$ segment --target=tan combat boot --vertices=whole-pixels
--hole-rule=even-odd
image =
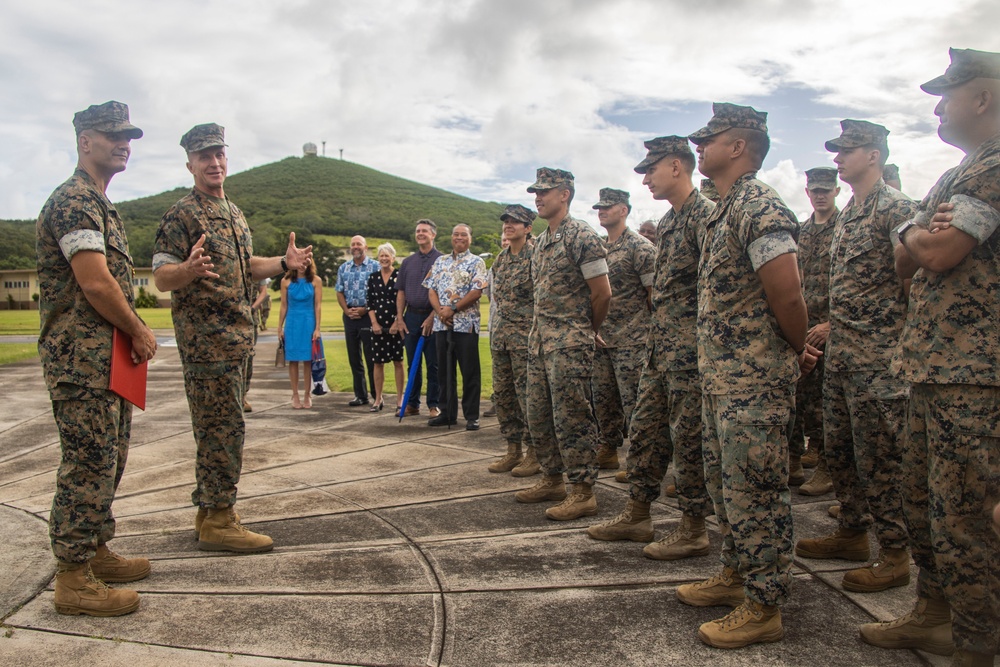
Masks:
[[[658,541],[648,545],[643,550],[643,554],[649,558],[659,560],[675,560],[690,557],[707,555],[710,551],[709,540],[704,518],[691,516],[684,514],[682,518],[682,522]]]
[[[628,540],[638,542],[651,542],[654,536],[651,519],[649,514],[650,502],[640,502],[629,499],[623,512],[614,519],[604,523],[589,527],[586,532],[591,538],[606,541]]]
[[[671,482],[663,488],[663,496],[671,498],[677,498],[678,494],[675,482]]]
[[[818,466],[823,458],[818,448],[809,447],[805,453],[801,458],[801,461],[803,468],[808,469],[814,468]]]
[[[799,487],[798,493],[801,495],[814,496],[825,495],[833,490],[833,482],[824,458],[819,464],[810,479]]]
[[[952,637],[951,607],[946,601],[918,598],[914,609],[906,615],[892,621],[863,624],[859,629],[861,639],[869,644],[883,648],[894,649],[920,649],[934,654],[948,656],[956,652]]]
[[[519,443],[508,443],[507,452],[505,456],[489,465],[488,468],[489,472],[495,473],[510,472],[521,463],[523,458],[521,450],[521,444]]]
[[[738,573],[730,568],[726,567],[719,574],[700,582],[678,586],[676,596],[680,602],[693,606],[705,607],[710,606],[726,606],[737,607],[741,605],[746,598],[744,591],[744,580]]]
[[[627,470],[620,470],[614,474],[614,481],[620,483],[627,483],[629,482]]]
[[[801,457],[794,455],[789,455],[789,461],[788,486],[798,486],[804,483],[805,479]]]
[[[597,513],[597,502],[592,490],[592,484],[582,483],[573,484],[573,491],[559,505],[547,509],[545,513],[549,519],[561,521],[571,520],[586,516],[592,516]]]
[[[731,649],[741,648],[756,643],[781,641],[784,634],[781,619],[780,610],[775,606],[763,605],[747,597],[743,603],[723,618],[702,624],[699,629],[699,637],[704,643],[718,648]]]
[[[84,615],[104,617],[119,616],[133,612],[139,605],[139,594],[132,590],[122,590],[110,588],[103,582],[95,578],[88,563],[78,564],[60,563],[55,580],[54,606],[58,613],[69,615]]]
[[[827,512],[830,517],[837,519],[839,519],[841,508],[839,504],[832,505],[828,507]]]
[[[95,555],[89,562],[93,574],[96,578],[106,582],[129,582],[144,579],[150,572],[150,561],[145,558],[136,558],[128,559],[110,550],[105,543],[98,547]]]
[[[523,503],[537,503],[547,501],[559,501],[566,498],[566,489],[562,474],[556,475],[543,475],[541,479],[532,487],[519,491],[514,494],[516,501]]]
[[[820,538],[804,539],[799,540],[795,547],[795,554],[800,557],[818,559],[840,559],[854,561],[867,561],[870,557],[870,550],[867,532],[839,527],[835,533]]]
[[[199,549],[209,551],[227,551],[239,553],[258,553],[273,550],[273,542],[270,537],[253,532],[242,526],[232,506],[223,508],[208,509],[207,514],[202,524],[198,545]]]
[[[879,592],[889,588],[908,585],[910,578],[910,558],[906,549],[883,549],[879,554],[875,561],[870,565],[847,572],[843,577],[842,584],[844,589],[855,592]]]
[[[605,445],[600,445],[597,451],[597,462],[599,469],[616,470],[619,468],[619,459],[617,449],[609,447]]]
[[[200,506],[196,513],[195,522],[195,528],[194,539],[199,540],[202,525],[207,515],[207,510]],[[240,522],[240,515],[234,510],[234,515],[236,522]]]
[[[535,475],[541,473],[541,468],[537,458],[535,447],[530,444],[522,461],[516,467],[511,470],[511,475],[515,477],[526,477]]]

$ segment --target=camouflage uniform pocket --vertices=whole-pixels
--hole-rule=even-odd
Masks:
[[[955,436],[952,451],[941,451],[931,462],[929,477],[932,486],[940,491],[943,510],[946,515],[973,516],[979,515],[986,517],[991,509],[985,506],[989,487],[998,484],[994,471],[1000,461],[1000,434],[992,433],[985,434],[961,430]]]

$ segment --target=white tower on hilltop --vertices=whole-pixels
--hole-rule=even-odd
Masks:
[[[306,157],[317,157],[317,147],[315,143],[309,142],[303,145],[303,155]]]

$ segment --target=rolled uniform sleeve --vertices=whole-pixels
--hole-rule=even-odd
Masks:
[[[990,205],[978,199],[965,195],[954,195],[949,200],[954,206],[952,213],[953,218],[950,225],[973,237],[981,245],[989,239],[1000,224],[1000,213]]]
[[[753,268],[756,272],[765,264],[781,255],[797,252],[797,245],[790,231],[778,231],[763,236],[752,241],[749,245],[747,251]]]

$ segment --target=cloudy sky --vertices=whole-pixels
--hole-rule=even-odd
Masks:
[[[645,154],[641,141],[659,135],[692,133],[710,118],[712,101],[732,101],[768,112],[773,146],[761,173],[799,215],[808,213],[803,170],[831,163],[822,142],[839,134],[839,120],[859,117],[888,126],[891,161],[900,165],[904,191],[917,199],[962,155],[936,138],[935,99],[919,90],[919,84],[945,71],[948,46],[1000,51],[1000,4],[994,0],[823,0],[547,0],[168,0],[4,0],[0,31],[0,219],[34,218],[50,192],[70,174],[76,159],[72,113],[110,98],[126,102],[145,137],[134,142],[128,171],[115,177],[108,194],[116,202],[190,184],[178,138],[195,123],[216,122],[226,126],[231,174],[300,153],[305,142],[326,143],[326,153],[394,174],[483,200],[533,204],[525,190],[539,165],[571,169],[578,180],[574,213],[597,224],[590,207],[602,186],[632,191],[632,224],[662,215],[666,205],[653,201],[632,168]]]

